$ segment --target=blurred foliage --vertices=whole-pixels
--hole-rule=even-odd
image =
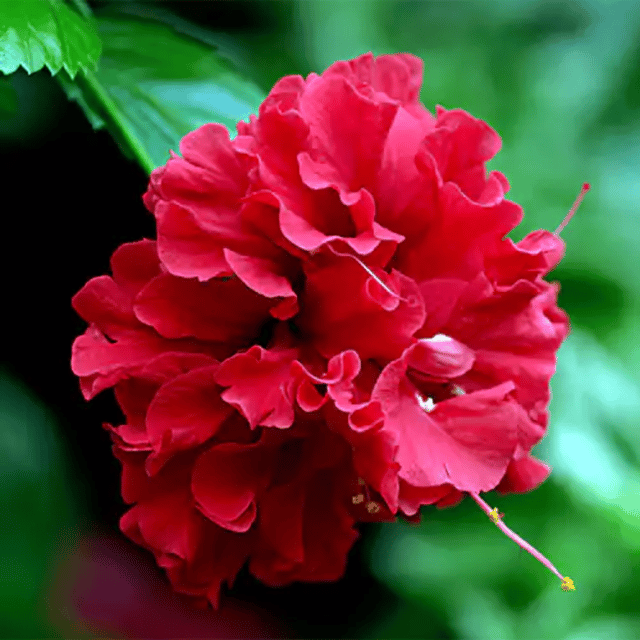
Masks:
[[[55,572],[58,560],[73,541],[74,506],[76,495],[69,487],[65,461],[57,434],[55,417],[23,384],[4,369],[0,369],[0,513],[0,549],[4,550],[0,569],[0,638],[26,638],[53,637],[55,631],[47,621],[47,590]]]
[[[535,228],[556,229],[585,180],[593,186],[572,223],[563,232],[568,254],[552,277],[562,283],[560,303],[571,315],[574,333],[560,351],[548,435],[536,452],[555,467],[551,478],[537,491],[521,496],[493,496],[486,499],[506,513],[505,521],[576,581],[576,592],[562,593],[556,580],[532,558],[503,536],[469,500],[448,511],[425,508],[423,525],[394,524],[366,529],[370,535],[365,549],[374,576],[400,598],[393,613],[371,611],[366,619],[353,620],[353,634],[363,637],[565,639],[609,638],[611,640],[640,638],[640,13],[636,1],[546,1],[282,0],[282,1],[136,3],[107,0],[91,2],[105,48],[96,74],[83,74],[76,84],[61,78],[68,93],[80,102],[96,128],[106,124],[116,131],[124,149],[139,148],[135,156],[147,170],[164,161],[181,136],[205,121],[219,121],[229,126],[255,109],[261,97],[282,74],[318,72],[336,60],[371,51],[375,54],[409,51],[425,60],[423,101],[431,109],[460,107],[487,121],[503,138],[503,147],[490,168],[505,172],[512,186],[510,195],[526,212],[523,224],[512,235],[516,240]],[[0,418],[5,442],[3,468],[10,470],[1,489],[4,510],[15,515],[2,526],[5,549],[12,549],[17,576],[0,588],[2,630],[16,630],[22,615],[35,636],[40,632],[30,610],[54,545],[40,544],[39,533],[51,535],[52,520],[45,515],[60,501],[60,484],[50,484],[42,469],[52,468],[35,462],[30,473],[19,471],[40,449],[18,444],[34,430],[16,431],[16,415],[28,416],[19,424],[38,425],[41,442],[50,442],[47,415],[25,389],[2,383]],[[12,104],[6,86],[0,86],[0,104]],[[33,532],[17,539],[15,527]],[[40,504],[36,514],[25,505]]]

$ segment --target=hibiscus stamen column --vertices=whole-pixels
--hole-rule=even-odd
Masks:
[[[572,579],[562,575],[552,563],[542,554],[526,541],[504,524],[502,520],[503,514],[498,512],[497,508],[492,509],[478,494],[471,493],[469,494],[474,500],[496,525],[502,532],[515,542],[523,549],[529,553],[561,579],[561,588],[565,591],[575,590],[574,584]]]

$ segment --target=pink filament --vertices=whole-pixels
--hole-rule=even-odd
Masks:
[[[384,283],[374,272],[357,257],[353,254],[340,252],[330,245],[327,245],[330,251],[336,255],[342,257],[349,257],[356,261],[357,264],[389,294],[404,302],[409,302],[409,300],[401,296]]]
[[[563,581],[564,577],[549,560],[526,541],[508,527],[499,519],[496,525],[506,535],[515,542],[523,549],[528,552]],[[477,494],[471,493],[469,494],[488,516],[491,517],[491,507]]]
[[[577,210],[583,199],[585,195],[590,188],[590,183],[584,183],[580,193],[576,199],[570,210],[554,233],[557,235],[564,229]]]

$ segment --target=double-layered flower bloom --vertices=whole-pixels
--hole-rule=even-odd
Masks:
[[[549,389],[557,349],[569,330],[567,316],[556,306],[557,286],[542,280],[564,254],[562,240],[548,231],[535,231],[516,244],[504,236],[522,220],[522,208],[505,198],[509,183],[500,172],[485,173],[485,164],[500,149],[500,138],[488,125],[461,110],[437,108],[435,117],[418,101],[423,63],[412,55],[368,56],[332,65],[322,75],[290,76],[278,81],[250,123],[240,122],[233,141],[223,126],[210,123],[187,135],[165,166],[154,170],[144,201],[157,220],[157,239],[122,245],[111,258],[112,275],[91,279],[72,301],[90,328],[74,342],[72,365],[87,399],[112,386],[125,417],[123,425],[109,426],[122,467],[122,495],[133,507],[121,518],[123,532],[153,552],[177,590],[217,602],[222,582],[230,583],[247,560],[252,574],[268,585],[336,579],[342,575],[358,521],[416,518],[421,505],[453,505],[469,493],[529,491],[545,479],[549,468],[529,454],[547,429]]]

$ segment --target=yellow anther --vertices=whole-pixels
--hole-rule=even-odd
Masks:
[[[572,579],[568,577],[564,577],[562,581],[561,586],[562,590],[567,591],[574,591],[575,589],[574,583]]]
[[[504,514],[498,512],[498,507],[491,509],[489,515],[490,519],[496,524],[503,518]]]
[[[374,501],[369,501],[366,505],[367,510],[370,514],[374,514],[379,512],[380,510],[380,505]]]
[[[358,480],[358,484],[362,486],[364,486],[366,484],[363,478],[359,477]]]
[[[358,494],[353,496],[352,497],[352,503],[355,504],[359,504],[363,502],[364,500],[364,495],[362,494]]]

